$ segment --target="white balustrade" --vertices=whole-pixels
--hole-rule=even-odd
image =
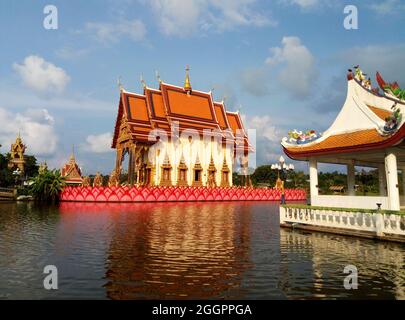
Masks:
[[[405,236],[405,215],[381,213],[354,212],[350,211],[338,211],[331,209],[301,208],[285,206],[287,207],[280,207],[280,223],[284,224],[288,223],[293,224],[298,224],[318,226],[343,229],[357,231],[367,231],[376,233],[378,235],[388,234]]]

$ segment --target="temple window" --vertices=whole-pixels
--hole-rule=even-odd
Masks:
[[[193,186],[202,186],[202,173],[203,169],[200,163],[197,163],[194,167],[194,175]]]
[[[181,158],[178,167],[178,173],[177,186],[188,186],[187,178],[187,174],[188,168],[185,162],[184,156],[182,153]]]
[[[170,186],[172,185],[171,176],[171,170],[172,168],[169,159],[167,152],[163,163],[161,169],[162,167],[162,174],[160,184],[162,186]]]

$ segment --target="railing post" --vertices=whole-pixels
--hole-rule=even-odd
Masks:
[[[280,224],[284,224],[285,220],[285,214],[286,208],[285,208],[281,206],[280,207],[279,211],[280,213]]]
[[[376,213],[376,232],[377,236],[383,236],[384,234],[384,219],[382,214],[380,213]]]

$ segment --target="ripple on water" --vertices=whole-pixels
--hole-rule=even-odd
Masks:
[[[31,204],[0,204],[0,299],[19,298],[47,298],[174,299],[268,299],[383,298],[405,298],[404,248],[396,244],[316,233],[280,230],[278,223],[278,205],[274,203],[230,203],[203,203],[129,204],[94,204],[64,203],[59,207],[36,207]],[[60,289],[54,293],[45,292],[42,288],[42,270],[47,263],[58,266]],[[358,267],[359,273],[359,290],[348,291],[343,289],[343,268],[350,263]]]

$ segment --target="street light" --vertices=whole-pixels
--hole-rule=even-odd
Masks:
[[[280,178],[280,174],[281,172],[281,176],[287,178],[287,172],[290,171],[294,170],[294,165],[292,164],[287,164],[283,156],[280,156],[278,163],[275,163],[271,165],[271,169],[273,170],[277,170],[277,179],[275,188],[278,190],[281,190],[281,204],[285,204],[284,183],[282,179]]]
[[[284,171],[286,174],[286,172],[294,170],[295,168],[293,164],[286,164],[285,160],[283,156],[280,156],[279,161],[278,163],[275,163],[271,165],[271,169],[273,170],[277,170],[278,174],[278,178],[280,178],[280,171],[283,175]]]
[[[12,173],[15,178],[15,186],[18,186],[18,182],[20,178],[21,174],[22,176],[22,171],[18,168],[14,171],[12,172],[14,173]]]

